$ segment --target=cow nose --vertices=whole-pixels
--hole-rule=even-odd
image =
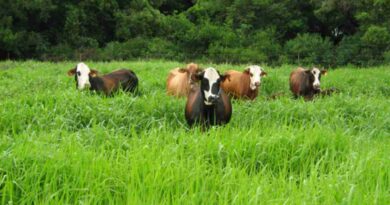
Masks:
[[[320,89],[320,84],[315,84],[312,86],[316,89]]]
[[[260,84],[260,82],[255,82],[255,86],[259,86]]]
[[[218,98],[218,96],[210,96],[208,99],[209,102],[215,102]]]

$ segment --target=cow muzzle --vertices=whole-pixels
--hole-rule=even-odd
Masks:
[[[79,90],[88,89],[92,86],[88,83],[89,84],[78,85],[77,87]]]
[[[215,103],[219,98],[219,96],[215,95],[211,96],[209,96],[207,100],[207,101],[211,103]]]

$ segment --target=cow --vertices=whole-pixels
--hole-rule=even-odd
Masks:
[[[309,100],[313,99],[314,96],[321,93],[320,85],[321,75],[327,75],[327,70],[323,69],[321,70],[315,67],[311,69],[305,69],[301,67],[298,67],[297,69],[291,72],[290,77],[290,89],[292,92],[294,97],[296,98],[300,96],[303,96],[305,100]]]
[[[201,70],[197,64],[191,63],[186,66],[186,68],[178,68],[174,69],[169,72],[168,77],[166,83],[167,94],[170,95],[178,97],[186,97],[188,94],[191,88],[195,83],[196,82],[192,81],[192,76],[197,73],[201,71]]]
[[[267,74],[260,66],[256,65],[251,65],[242,72],[234,70],[229,70],[224,73],[229,76],[228,80],[225,80],[221,85],[224,91],[235,98],[239,98],[253,100],[257,97],[259,88],[261,83],[261,78],[267,76]]]
[[[232,107],[231,102],[229,97],[220,87],[220,83],[226,80],[228,76],[226,75],[222,75],[214,68],[210,67],[201,72],[196,74],[192,76],[195,81],[200,81],[200,86],[193,86],[188,94],[185,109],[185,117],[188,124],[191,127],[196,124],[201,125],[203,129],[215,125],[221,125],[226,124],[230,121],[232,113]]]
[[[88,86],[91,91],[95,91],[99,93],[103,93],[108,96],[110,96],[120,88],[127,92],[136,92],[138,84],[138,79],[135,73],[131,70],[123,69],[117,70],[105,75],[99,76],[97,70],[91,69],[84,63],[80,63],[74,68],[69,70],[67,74],[70,76],[75,76],[76,86],[77,89],[82,90]]]

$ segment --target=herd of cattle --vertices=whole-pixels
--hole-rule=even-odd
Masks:
[[[185,108],[185,116],[187,123],[191,126],[198,124],[205,128],[214,125],[221,125],[229,122],[232,114],[232,106],[230,98],[254,100],[258,94],[261,82],[261,78],[268,74],[259,66],[255,65],[248,66],[244,71],[229,70],[222,74],[214,68],[210,67],[205,69],[200,68],[197,64],[191,63],[184,68],[178,68],[174,69],[169,72],[166,84],[167,94],[178,97],[187,97],[187,102]],[[117,70],[105,75],[98,75],[98,71],[91,69],[84,63],[79,63],[76,67],[68,71],[68,76],[75,76],[76,87],[81,90],[88,87],[91,90],[110,96],[120,89],[129,92],[135,93],[138,89],[138,78],[133,71],[125,69]],[[320,84],[321,75],[326,75],[327,71],[316,68],[306,69],[300,67],[290,73],[290,88],[295,98],[301,96],[308,100],[321,93]]]

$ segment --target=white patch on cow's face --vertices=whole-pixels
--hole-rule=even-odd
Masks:
[[[261,67],[256,65],[253,65],[248,67],[249,68],[250,78],[250,87],[253,91],[254,90],[260,85],[261,81],[261,76],[262,72],[263,72]]]
[[[85,88],[86,86],[90,86],[89,77],[90,69],[87,65],[83,63],[79,63],[77,66],[76,70],[77,80],[78,89],[81,90]]]
[[[220,76],[216,70],[214,68],[210,67],[206,69],[205,68],[203,78],[208,81],[208,89],[204,90],[205,101],[203,102],[207,105],[212,105],[212,102],[209,100],[212,98],[218,98],[218,92],[220,88],[218,86],[218,91],[216,91],[215,87],[213,91],[213,85],[217,82],[220,77]]]
[[[317,68],[313,68],[311,71],[314,76],[313,88],[318,89],[320,88],[320,82],[319,77],[321,73],[321,71]]]

